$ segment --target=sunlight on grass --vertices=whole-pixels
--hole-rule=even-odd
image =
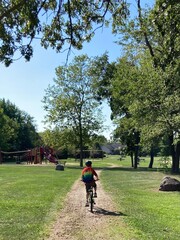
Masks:
[[[74,182],[80,176],[79,170],[73,169],[67,169],[64,171],[55,171],[55,166],[33,166],[31,167],[10,165],[12,166],[1,166],[0,171],[1,177],[0,182],[1,186],[0,191],[1,198],[0,205],[0,240],[14,239],[18,240],[23,239],[38,239],[40,232],[44,233],[44,224],[48,225],[55,217],[56,213],[62,206],[67,193]]]
[[[117,208],[121,215],[111,220],[109,230],[112,237],[118,235],[122,240],[132,239],[143,240],[156,239],[161,240],[171,239],[175,240],[179,239],[180,233],[180,192],[159,192],[158,189],[161,181],[165,173],[159,166],[158,157],[155,161],[153,169],[148,170],[149,159],[145,157],[145,161],[141,162],[138,169],[134,170],[131,166],[130,158],[128,157],[120,161],[119,156],[108,156],[103,159],[92,159],[94,169],[102,170],[100,180],[103,184],[107,192],[109,192],[115,203]],[[81,176],[81,169],[79,161],[72,159],[68,159],[64,171],[56,171],[54,165],[31,166],[23,165],[0,165],[0,194],[1,198],[0,205],[0,240],[26,240],[43,239],[47,235],[51,225],[56,218],[58,213],[63,206],[64,201],[73,184]],[[176,176],[180,181],[180,176]]]
[[[116,203],[119,211],[123,213],[126,217],[123,218],[124,222],[130,227],[132,227],[135,234],[135,239],[172,239],[174,240],[179,239],[180,233],[180,194],[177,192],[159,192],[158,190],[159,186],[164,174],[160,172],[146,171],[133,170],[135,169],[123,170],[123,167],[121,170],[117,169],[111,169],[103,171],[101,178],[103,181],[106,190],[111,193],[111,195]]]

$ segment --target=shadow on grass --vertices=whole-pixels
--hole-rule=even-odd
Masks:
[[[171,175],[178,176],[180,175],[180,173],[173,173],[171,172],[171,168],[165,170],[164,168],[156,168],[140,167],[136,168],[136,169],[132,167],[125,167],[111,166],[113,167],[109,166],[111,167],[95,167],[95,170],[99,170],[112,171],[120,171],[137,172],[162,172],[162,173]],[[74,169],[78,169],[82,170],[83,168],[84,167],[76,166],[66,166],[67,168]]]
[[[116,216],[128,216],[120,212],[116,212],[107,210],[102,208],[96,207],[95,208],[95,212],[93,213],[101,215]]]
[[[140,167],[136,168],[136,169],[132,167],[104,167],[106,168],[102,168],[102,170],[115,171],[122,171],[137,172],[144,172],[142,171],[151,172],[162,172],[170,174],[172,174],[171,171],[171,169],[169,169],[165,171],[165,169],[163,168],[156,168]],[[178,176],[178,173],[177,174]]]

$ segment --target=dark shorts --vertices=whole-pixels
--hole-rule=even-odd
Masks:
[[[91,187],[91,186],[95,188],[96,188],[97,185],[96,184],[94,180],[93,182],[87,183],[85,183],[86,188],[86,192],[88,192],[88,191]]]

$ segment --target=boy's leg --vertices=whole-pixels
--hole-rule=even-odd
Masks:
[[[93,185],[94,189],[94,196],[96,199],[97,195],[97,185],[94,181],[94,187]]]
[[[86,183],[85,187],[86,185],[86,202],[85,206],[88,207],[89,205],[88,198],[89,200],[89,192],[88,191],[89,187]]]

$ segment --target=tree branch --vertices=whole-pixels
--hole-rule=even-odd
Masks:
[[[142,16],[141,9],[141,4],[140,2],[142,1],[138,0],[137,1],[138,11],[138,15],[141,29],[143,33],[145,40],[146,46],[147,46],[152,57],[154,58],[155,56],[153,49],[149,41],[147,34],[146,30],[145,32]]]
[[[12,12],[15,10],[18,10],[21,6],[22,8],[22,5],[26,4],[26,0],[23,0],[21,1],[17,4],[13,6],[6,11],[2,14],[0,16],[0,21],[5,17],[6,17]]]

